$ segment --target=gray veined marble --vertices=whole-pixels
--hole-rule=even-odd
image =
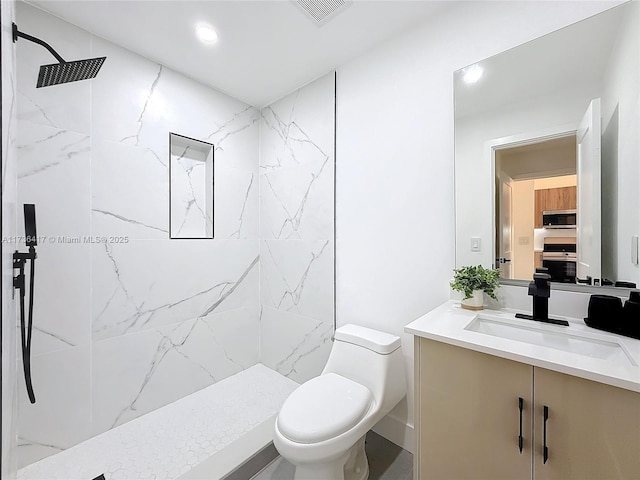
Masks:
[[[31,137],[27,143],[22,143],[18,146],[19,154],[23,156],[28,155],[31,161],[25,163],[18,175],[19,179],[39,174],[49,169],[57,166],[66,161],[72,160],[81,154],[90,152],[90,136],[80,136],[74,132],[56,129],[45,133],[44,137],[35,138]],[[28,153],[23,153],[23,151],[29,152],[38,151],[39,144],[43,144],[44,148],[49,150],[55,152],[54,160],[50,160],[51,156],[39,156],[36,158]]]
[[[320,258],[327,249],[329,242],[328,239],[317,252],[311,252],[311,257],[296,283],[292,285],[288,282],[286,277],[280,272],[284,283],[286,286],[279,299],[275,299],[275,308],[286,310],[297,309],[299,303],[305,287],[305,282],[313,266]],[[277,269],[278,266],[268,242],[265,242],[268,252]]]
[[[261,117],[266,128],[276,135],[277,139],[282,145],[279,145],[280,153],[273,156],[267,159],[267,163],[261,164],[261,169],[265,172],[287,166],[284,159],[287,159],[294,164],[301,164],[306,160],[304,156],[298,157],[298,147],[302,145],[308,145],[314,147],[323,157],[329,157],[319,145],[315,143],[303,129],[295,120],[285,121],[275,112],[274,107],[270,106],[264,108],[261,112]],[[293,117],[294,111],[294,106],[289,114]],[[289,155],[282,155],[285,153]]]
[[[250,176],[249,181],[244,198],[244,199],[240,213],[238,217],[238,229],[231,233],[230,238],[242,238],[242,234],[244,219],[245,210],[246,210],[249,199],[249,196],[253,185],[254,179],[254,175],[253,172]]]
[[[291,349],[286,356],[276,363],[275,370],[290,378],[295,378],[295,374],[301,374],[297,369],[297,365],[305,360],[305,358],[311,355],[318,350],[331,344],[331,337],[333,333],[333,325],[327,324],[323,322],[319,322],[316,326],[302,337]]]
[[[53,122],[49,117],[47,113],[47,109],[37,104],[34,100],[23,94],[19,94],[19,100],[21,104],[28,104],[31,106],[31,110],[35,111],[39,117],[41,117],[43,124],[56,128],[61,128]]]
[[[123,222],[125,222],[133,225],[140,226],[165,233],[169,233],[167,229],[147,224],[143,222],[135,220],[136,219],[127,218],[121,215],[111,212],[104,210],[93,208],[92,212],[111,217]]]
[[[299,382],[306,381],[321,372],[330,351],[334,311],[334,128],[335,124],[334,111],[335,88],[333,72],[261,110],[260,168],[261,306],[261,359],[266,365]]]
[[[257,342],[257,336],[252,337],[251,332],[257,328],[256,312],[243,309],[238,309],[129,335],[100,341],[95,344],[96,362],[93,375],[96,391],[104,396],[97,398],[94,407],[95,422],[94,429],[96,433],[111,428],[246,369],[256,362],[255,354],[251,353],[251,342]],[[228,329],[233,326],[247,331],[241,343],[237,338],[237,334]]]
[[[9,152],[13,143],[15,142],[14,121],[15,123],[15,84],[13,75],[8,76],[9,86],[3,90],[3,95],[6,90],[10,97],[8,110],[6,115],[6,119],[3,115],[3,122],[7,122],[6,131],[3,127],[3,134],[2,139],[4,143],[2,152]],[[9,162],[4,157],[2,164],[2,190],[4,193],[5,190],[7,170]],[[7,100],[3,98],[3,104]],[[2,81],[6,81],[4,77]]]
[[[334,91],[333,74],[330,74],[265,108],[261,111],[260,180],[260,232],[262,238],[319,240],[333,238],[334,172],[334,113],[333,109]]]
[[[170,335],[176,331],[181,329],[182,325],[179,326],[168,335],[162,334],[161,339],[142,382],[132,401],[120,411],[114,420],[111,429],[121,423],[121,420],[127,411],[136,411],[136,404],[142,395],[146,387],[161,364],[164,359],[170,351],[174,351],[187,360],[192,361],[181,349],[188,340],[197,325],[198,320],[194,320],[187,332],[180,332],[179,335],[172,338]],[[205,374],[211,378],[212,382],[216,381],[212,374],[203,365],[197,364],[198,368],[205,372]]]
[[[333,241],[266,240],[261,243],[261,301],[263,305],[282,311],[287,311],[333,324]]]
[[[167,209],[169,200],[168,171],[166,163],[160,160],[161,156],[153,149],[148,147],[137,147],[107,140],[92,139],[91,175],[91,210],[92,234],[98,236],[125,236],[131,239],[166,239],[169,231]],[[169,160],[165,152],[165,162]]]
[[[157,86],[162,74],[163,68],[160,64],[157,75],[153,81],[148,91],[144,104],[140,113],[137,120],[138,126],[137,134],[132,135],[123,137],[120,141],[123,142],[128,142],[129,140],[133,140],[133,145],[138,146],[140,139],[140,135],[144,126],[144,118],[147,108]]]
[[[77,346],[71,341],[56,333],[37,326],[33,326],[34,331],[51,338],[59,342],[62,346],[71,347]]]
[[[164,250],[163,246],[151,241],[125,245],[114,245],[106,243],[97,246],[92,254],[97,282],[93,292],[94,304],[93,338],[105,338],[150,328],[159,325],[174,323],[208,315],[215,311],[241,287],[258,262],[257,255],[247,262],[241,272],[238,265],[233,266],[238,272],[234,278],[229,278],[229,272],[212,272],[210,278],[190,277],[188,265],[193,264],[193,255],[200,253],[205,266],[209,261],[214,266],[216,256],[227,249],[229,256],[239,255],[239,261],[252,251],[251,245],[242,245],[238,248],[225,249],[231,244],[222,245],[218,248],[208,248],[204,240],[186,251],[182,244],[174,244],[171,249],[176,254],[171,258],[159,258],[154,254],[158,247]],[[181,269],[185,275],[175,275]]]
[[[296,175],[298,184],[303,186],[296,199],[291,199],[291,190],[286,189],[282,180],[279,184],[272,180],[270,174],[265,174],[264,178],[269,190],[263,196],[264,200],[269,192],[275,201],[275,206],[281,213],[278,221],[272,231],[273,237],[278,239],[305,238],[301,231],[301,224],[305,215],[305,209],[310,202],[308,202],[309,197],[315,184],[317,184],[329,162],[329,157],[325,155],[324,160],[316,171],[305,172],[306,175]],[[325,196],[332,192],[318,192]],[[284,172],[280,172],[278,176],[282,178]]]
[[[171,134],[171,166],[170,170],[171,194],[171,238],[213,238],[213,184],[214,176],[213,153],[209,147],[203,152],[192,145],[197,143],[206,148],[208,144],[191,140],[185,140]]]
[[[212,132],[204,137],[204,140],[212,142],[214,145],[214,151],[224,151],[224,145],[226,140],[250,128],[250,127],[258,122],[259,116],[258,111],[253,107],[249,106],[239,112],[234,114],[229,120],[225,122]]]

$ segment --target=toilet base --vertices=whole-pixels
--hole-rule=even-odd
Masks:
[[[294,480],[367,480],[369,475],[369,469],[365,449],[365,436],[362,436],[356,443],[347,453],[331,462],[326,463],[300,464],[296,465]]]
[[[365,448],[365,435],[350,449],[350,454],[344,467],[344,480],[367,480],[369,475],[369,468]]]

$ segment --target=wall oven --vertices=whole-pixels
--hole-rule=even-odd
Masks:
[[[552,281],[566,283],[576,283],[576,266],[577,262],[576,237],[552,237],[550,238],[545,238],[544,247],[542,254],[542,265],[547,268]]]

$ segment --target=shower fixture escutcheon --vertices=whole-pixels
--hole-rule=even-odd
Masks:
[[[44,87],[83,80],[95,78],[100,70],[107,57],[99,57],[67,62],[46,42],[38,38],[25,33],[18,30],[17,24],[13,23],[12,25],[13,39],[13,43],[17,42],[18,38],[23,38],[44,47],[57,59],[59,63],[44,65],[40,67],[36,88]]]

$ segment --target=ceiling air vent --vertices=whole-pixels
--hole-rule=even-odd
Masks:
[[[317,25],[323,25],[338,13],[346,8],[353,1],[349,0],[293,0]]]

